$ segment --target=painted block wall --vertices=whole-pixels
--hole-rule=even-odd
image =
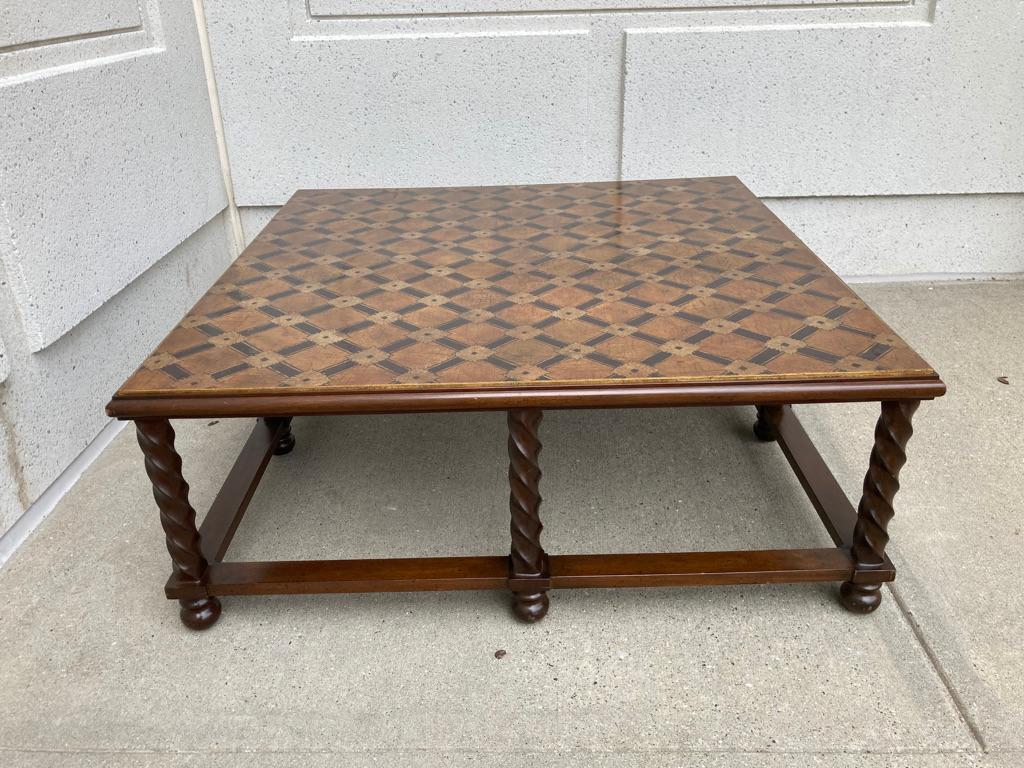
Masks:
[[[840,273],[852,277],[1024,273],[1024,45],[1024,3],[1019,0],[363,0],[94,0],[78,3],[0,1],[0,534],[9,528],[108,423],[101,409],[110,392],[236,255],[231,199],[239,203],[244,239],[251,239],[296,188],[515,183],[728,174],[740,176]],[[214,70],[205,73],[196,8],[205,6]],[[220,110],[210,108],[209,88],[220,94]]]
[[[188,0],[97,0],[85,3],[19,2],[0,1],[0,469],[0,534],[7,530],[109,422],[102,407],[117,386],[229,263],[235,250],[225,223],[226,200],[193,7]]]
[[[236,193],[249,239],[296,188],[510,183],[737,174],[842,274],[853,277],[1024,272],[1020,241],[1024,212],[1024,6],[1020,0],[907,0],[903,2],[679,0],[207,0],[207,16]]]

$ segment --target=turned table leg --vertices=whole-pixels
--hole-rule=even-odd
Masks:
[[[783,407],[778,405],[765,406],[760,405],[756,406],[757,414],[757,419],[753,426],[753,431],[756,437],[761,441],[770,442],[778,439],[778,426],[783,414]]]
[[[295,438],[291,429],[292,417],[269,417],[264,420],[274,429],[281,423],[284,427],[274,447],[273,454],[278,456],[287,454],[291,452],[295,445]]]
[[[174,575],[180,579],[202,585],[208,563],[201,553],[199,535],[195,521],[196,514],[188,499],[189,486],[182,476],[182,462],[174,447],[175,432],[167,419],[149,419],[135,421],[139,445],[144,453],[146,471],[152,483],[154,496],[160,511],[160,518],[166,537],[166,545],[172,560]],[[221,614],[221,604],[215,596],[206,596],[197,598],[179,600],[181,621],[191,629],[203,629],[213,625]]]
[[[858,509],[858,519],[854,529],[852,552],[858,570],[880,565],[884,562],[884,552],[889,539],[887,527],[894,514],[893,500],[899,489],[898,475],[906,460],[906,446],[913,432],[911,420],[919,405],[919,401],[882,402],[881,415],[877,423],[868,471],[864,481],[862,496]],[[881,602],[881,583],[860,583],[848,581],[841,584],[840,595],[842,604],[850,611],[861,613],[873,612]]]
[[[538,489],[541,473],[538,463],[538,455],[542,447],[537,435],[543,412],[535,408],[508,411],[509,440],[508,438],[511,527],[510,580],[533,577],[546,580],[549,576],[548,560],[540,542],[542,527],[539,514],[541,499]],[[534,587],[518,591],[513,585],[513,607],[517,617],[530,622],[538,621],[546,615],[549,605],[547,590]]]

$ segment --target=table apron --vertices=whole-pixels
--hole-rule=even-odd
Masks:
[[[210,418],[327,415],[489,411],[522,408],[561,409],[659,407],[691,407],[735,405],[798,404],[932,399],[946,393],[945,385],[936,378],[927,379],[822,381],[761,383],[755,382],[717,383],[664,386],[632,386],[620,385],[570,388],[524,387],[513,390],[437,391],[396,391],[372,393],[317,393],[283,392],[278,394],[172,398],[160,397],[116,398],[107,405],[107,414],[122,419],[149,418]]]

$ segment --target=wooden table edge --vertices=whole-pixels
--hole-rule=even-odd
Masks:
[[[866,379],[717,383],[629,386],[619,385],[570,387],[562,386],[538,386],[501,389],[338,392],[306,393],[287,392],[221,395],[211,394],[177,394],[166,396],[114,397],[106,407],[107,414],[120,419],[327,415],[503,410],[525,408],[554,409],[796,404],[904,400],[930,400],[944,395],[947,386],[936,376],[904,379]]]

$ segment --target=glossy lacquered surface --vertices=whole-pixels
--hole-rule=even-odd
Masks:
[[[380,404],[433,393],[465,410],[476,407],[465,395],[495,391],[566,390],[566,400],[620,387],[758,386],[805,382],[813,383],[939,381],[931,368],[734,177],[510,187],[299,191],[119,391],[109,409],[118,416],[141,414],[130,401],[161,398],[175,414],[182,400],[213,399],[225,408],[239,397],[333,395],[326,407],[340,413],[355,409],[351,396],[368,395]]]

